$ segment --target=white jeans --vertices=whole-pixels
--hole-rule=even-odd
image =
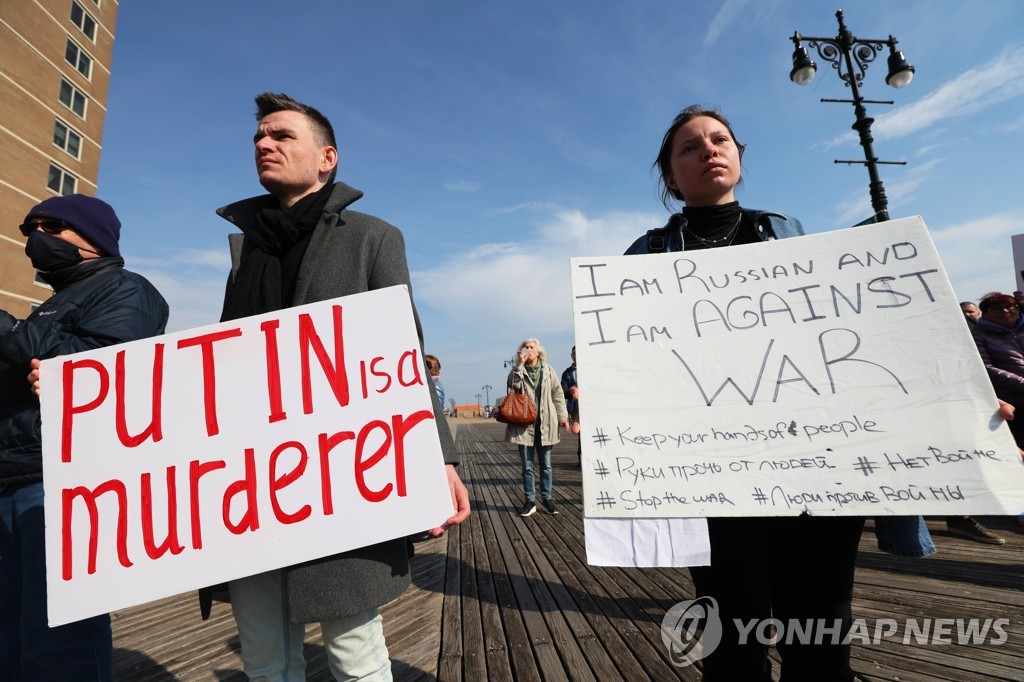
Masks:
[[[231,604],[239,634],[244,671],[252,682],[299,682],[305,680],[305,660],[303,654],[305,626],[290,623],[287,597],[284,587],[285,574],[281,569],[229,582]],[[367,612],[344,618],[322,621],[320,625],[331,671],[336,680],[364,680],[368,682],[388,682],[392,680],[389,656],[383,634],[382,619],[376,608]]]

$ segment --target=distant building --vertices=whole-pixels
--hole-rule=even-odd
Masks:
[[[39,279],[23,252],[25,240],[17,228],[30,208],[47,197],[75,193],[96,195],[100,153],[119,0],[6,0],[0,1],[0,160],[0,308],[22,318],[52,293],[49,287]]]
[[[468,404],[466,405],[456,405],[454,408],[456,417],[460,418],[477,417],[482,416],[481,404]]]

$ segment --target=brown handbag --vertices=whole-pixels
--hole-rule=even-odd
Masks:
[[[516,391],[512,386],[502,403],[495,418],[499,422],[511,424],[533,424],[537,417],[536,409],[528,394],[520,387],[521,391]]]

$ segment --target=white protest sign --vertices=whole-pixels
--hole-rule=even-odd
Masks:
[[[1005,514],[1024,510],[1024,465],[1005,424],[995,418],[996,398],[924,223],[917,217],[799,238],[692,252],[571,260],[576,344],[582,394],[584,510],[589,517],[767,516],[807,513],[832,515]]]
[[[1012,235],[1011,240],[1012,250],[1015,269],[1015,282],[1017,291],[1024,291],[1024,234],[1019,235]]]
[[[307,561],[439,526],[453,511],[408,290],[398,286],[45,361],[41,370],[48,601],[50,625],[56,625],[240,577]]]

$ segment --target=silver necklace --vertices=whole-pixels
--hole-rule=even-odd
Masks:
[[[737,235],[742,219],[742,213],[740,213],[735,224],[729,234],[718,239],[709,240],[702,237],[685,226],[683,229],[705,246],[709,248],[715,247],[723,242],[727,242],[726,246],[731,245]]]

